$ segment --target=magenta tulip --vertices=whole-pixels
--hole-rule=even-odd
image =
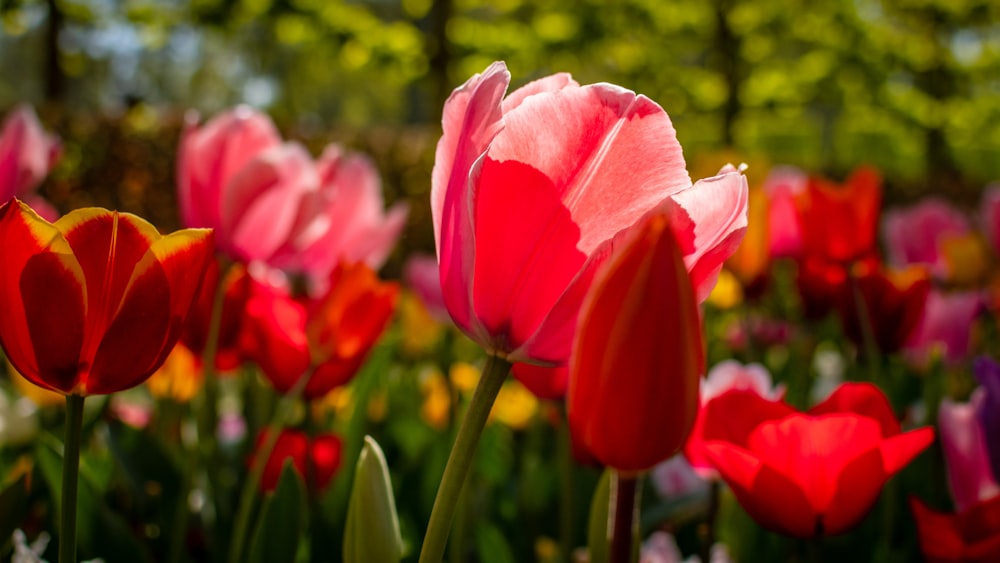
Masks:
[[[7,115],[0,130],[0,205],[17,196],[27,203],[46,220],[54,221],[59,215],[48,202],[34,193],[34,189],[38,186],[54,165],[62,150],[59,140],[45,132],[32,108],[27,105],[19,105]]]
[[[971,229],[970,222],[962,213],[945,200],[934,198],[928,198],[910,207],[887,211],[883,220],[883,230],[889,262],[899,267],[915,264],[924,264],[929,266],[936,277],[947,277],[949,268],[941,252],[942,241],[947,237],[966,235]]]
[[[580,86],[567,74],[554,74],[531,83],[504,97],[511,79],[505,64],[498,61],[454,91],[444,107],[443,135],[438,144],[432,182],[431,202],[441,281],[446,305],[457,326],[491,353],[516,361],[560,365],[567,361],[581,303],[599,265],[607,261],[613,238],[656,207],[666,207],[698,297],[707,297],[724,259],[733,252],[746,228],[747,185],[744,176],[732,168],[717,176],[692,185],[672,123],[664,110],[650,99],[609,83]]]
[[[957,403],[945,397],[940,404],[938,416],[939,436],[946,463],[949,484],[953,499],[959,511],[966,510],[980,501],[988,499],[1000,494],[1000,489],[990,467],[985,435],[981,427],[977,412],[983,408],[986,396],[983,390],[979,389],[973,395],[969,403]]]

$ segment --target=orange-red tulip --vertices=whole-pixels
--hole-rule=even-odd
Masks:
[[[574,440],[593,457],[608,466],[625,471],[645,471],[679,451],[692,428],[699,406],[698,385],[704,366],[704,349],[695,293],[667,215],[655,213],[617,242],[615,252],[596,277],[583,303],[570,361],[568,413]]]
[[[75,210],[53,223],[48,223],[23,202],[12,200],[0,207],[0,239],[5,250],[0,266],[0,299],[5,309],[0,319],[0,342],[14,367],[32,383],[66,394],[88,395],[114,393],[140,384],[160,366],[176,342],[213,251],[212,231],[192,228],[161,237],[153,225],[134,215],[93,208]]]
[[[368,353],[390,321],[398,298],[398,284],[380,281],[372,270],[363,263],[342,264],[333,272],[328,293],[319,301],[307,303],[293,299],[282,289],[255,282],[247,308],[246,329],[243,333],[243,346],[248,356],[258,363],[265,375],[279,392],[287,393],[310,367],[315,369],[303,395],[310,399],[320,397],[351,379],[367,357]]]

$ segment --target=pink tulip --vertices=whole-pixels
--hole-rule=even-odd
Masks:
[[[909,356],[919,363],[927,361],[935,347],[939,348],[944,359],[950,362],[957,362],[967,357],[970,351],[971,331],[976,317],[984,306],[983,297],[979,292],[946,293],[933,288],[928,294],[922,316],[916,327],[907,339],[904,348]]]
[[[0,204],[14,197],[21,198],[47,220],[55,220],[59,215],[47,201],[32,192],[38,186],[54,165],[61,153],[61,146],[58,139],[45,132],[32,108],[27,105],[19,105],[6,117],[0,130]]]
[[[980,388],[973,394],[969,403],[957,403],[945,398],[940,404],[938,420],[941,443],[945,458],[950,489],[958,511],[962,511],[981,501],[1000,494],[1000,489],[990,467],[985,440],[976,412],[983,407],[985,395]]]
[[[770,254],[772,258],[797,258],[801,251],[802,241],[801,228],[795,199],[805,191],[808,183],[808,175],[800,169],[790,166],[776,166],[770,170],[763,187],[769,201],[768,220]]]
[[[948,266],[940,252],[941,242],[945,237],[967,234],[970,230],[969,220],[949,203],[939,198],[928,198],[911,207],[887,211],[883,220],[883,230],[889,262],[900,267],[912,264],[925,264],[931,267],[936,277],[945,277],[948,273]]]
[[[371,161],[364,155],[346,152],[338,145],[330,144],[316,163],[319,189],[306,196],[294,234],[276,254],[275,264],[285,269],[306,274],[316,284],[321,285],[339,261],[364,262],[375,270],[382,266],[399,238],[406,219],[408,210],[405,203],[398,203],[386,212],[378,173]],[[323,293],[325,288],[315,287],[317,295]]]
[[[436,257],[416,253],[408,258],[403,268],[403,278],[406,285],[415,293],[431,315],[438,320],[449,320],[441,288]]]
[[[745,178],[734,169],[692,185],[668,114],[650,99],[610,84],[579,85],[567,74],[555,74],[528,84],[503,98],[511,79],[505,65],[498,61],[454,91],[443,109],[443,135],[438,144],[432,182],[431,202],[441,282],[446,305],[457,326],[489,351],[515,361],[561,365],[567,361],[580,304],[598,267],[607,259],[616,235],[632,226],[646,213],[661,206],[668,210],[698,297],[705,298],[712,287],[724,259],[734,251],[746,227],[747,186]]]
[[[215,228],[218,248],[238,262],[260,262],[295,273],[305,274],[313,284],[314,293],[322,294],[331,271],[341,261],[362,261],[375,268],[382,264],[398,238],[406,216],[406,207],[398,205],[385,214],[378,175],[371,163],[363,156],[346,153],[336,145],[328,146],[319,161],[314,161],[306,149],[296,142],[283,142],[270,118],[247,107],[239,107],[216,117],[201,127],[191,120],[182,138],[178,166],[178,194],[183,224]]]

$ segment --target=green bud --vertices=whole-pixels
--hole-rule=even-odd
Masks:
[[[398,563],[403,555],[403,546],[388,468],[382,450],[373,438],[365,435],[365,443],[358,460],[353,487],[350,497],[345,531],[343,556],[346,563]]]

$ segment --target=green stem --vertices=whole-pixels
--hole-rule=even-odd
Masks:
[[[609,551],[609,563],[631,563],[637,534],[637,519],[639,491],[637,474],[629,474],[614,470],[612,474],[611,492],[609,500],[609,530],[610,534]]]
[[[77,537],[77,506],[80,454],[82,435],[83,406],[85,397],[80,395],[66,395],[66,423],[62,480],[62,508],[59,543],[59,563],[76,563]]]
[[[558,432],[558,471],[560,483],[559,523],[560,533],[560,555],[562,561],[571,561],[574,544],[575,516],[574,495],[575,497],[574,470],[575,466],[573,457],[570,431],[565,409],[560,409],[561,423]]]
[[[433,563],[442,561],[457,502],[465,483],[477,445],[494,402],[511,368],[511,362],[497,356],[490,356],[465,414],[447,462],[432,510],[419,561],[421,563]]]
[[[700,541],[700,548],[699,553],[701,560],[707,562],[711,560],[711,551],[712,547],[715,543],[716,522],[720,506],[720,490],[721,486],[718,479],[713,479],[709,481],[709,500],[704,522],[699,528]]]
[[[852,272],[848,272],[848,278],[851,288],[857,315],[871,380],[877,385],[881,384],[881,356],[875,335],[872,321],[871,312],[866,302],[858,280]],[[887,394],[891,391],[884,389]]]
[[[311,367],[302,374],[289,392],[282,397],[273,414],[269,425],[265,428],[266,432],[265,439],[260,449],[256,452],[250,471],[242,489],[228,559],[230,563],[240,563],[242,559],[242,551],[249,530],[250,518],[255,506],[260,480],[278,439],[286,423],[286,417],[303,393],[316,367]]]
[[[218,351],[222,316],[225,299],[227,274],[233,263],[225,260],[220,266],[220,271],[214,295],[205,346],[202,352],[202,373],[204,394],[198,419],[200,453],[206,467],[211,499],[215,510],[217,521],[228,521],[229,502],[222,502],[222,485],[218,479],[219,469],[224,464],[217,447],[217,441],[219,389],[215,368],[215,364]]]

